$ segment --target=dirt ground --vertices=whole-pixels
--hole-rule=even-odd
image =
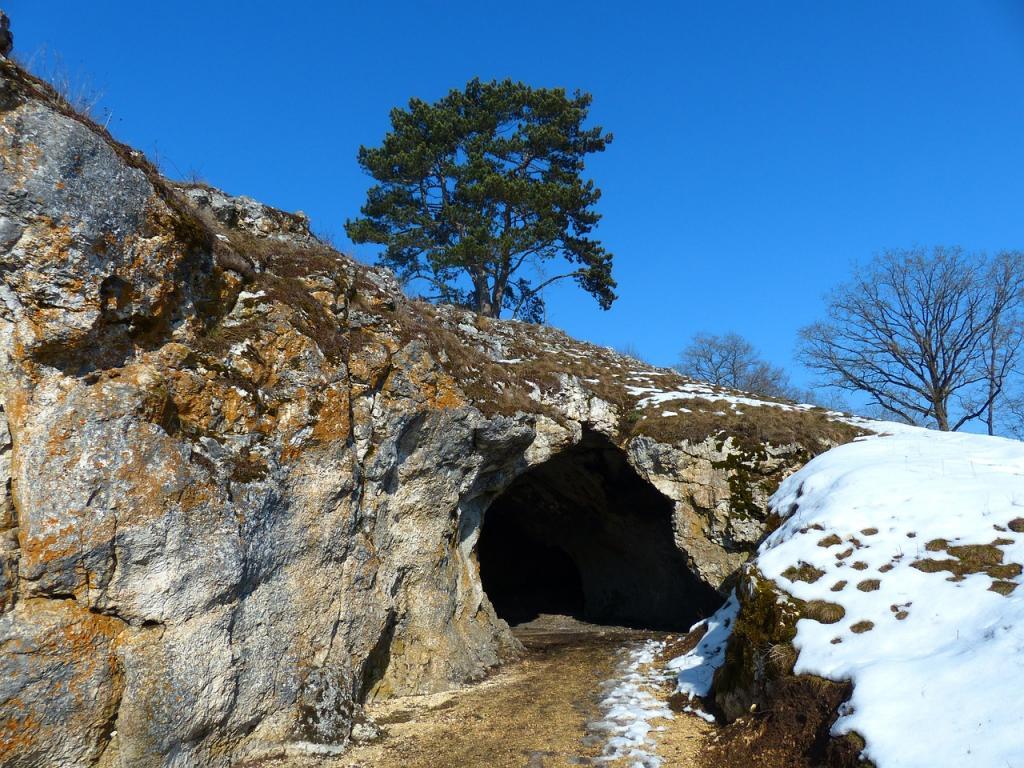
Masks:
[[[344,755],[333,758],[294,758],[265,764],[277,768],[562,768],[599,765],[620,768],[631,764],[628,760],[599,760],[606,737],[586,727],[601,717],[599,702],[602,682],[616,677],[623,650],[663,634],[589,625],[561,617],[544,617],[515,629],[527,652],[521,660],[506,666],[485,681],[451,692],[425,696],[403,697],[369,705],[367,713],[381,728],[381,738],[352,746]],[[670,720],[658,720],[651,724],[665,729],[653,733],[664,768],[695,768],[697,754],[710,728],[696,717],[681,714]],[[671,691],[668,683],[657,694],[667,700]]]

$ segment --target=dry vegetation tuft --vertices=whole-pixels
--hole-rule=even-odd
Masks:
[[[952,557],[946,558],[923,558],[911,563],[912,567],[927,573],[950,572],[950,581],[962,581],[968,574],[985,573],[997,582],[1008,581],[1021,575],[1023,569],[1019,563],[1004,563],[1004,553],[999,547],[1010,541],[1006,539],[996,539],[991,544],[951,546],[945,539],[935,539],[926,544],[926,550],[932,552],[944,551]],[[992,588],[999,592],[1007,587]]]
[[[803,603],[801,613],[805,617],[819,622],[823,624],[833,624],[838,622],[845,617],[845,609],[841,605],[827,601],[817,600],[814,600]]]
[[[782,572],[782,576],[793,582],[800,581],[810,583],[814,583],[826,573],[810,564],[801,561],[798,566],[791,566]]]

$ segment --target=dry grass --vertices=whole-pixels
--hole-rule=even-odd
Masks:
[[[785,578],[793,582],[799,581],[809,583],[813,583],[820,579],[825,573],[825,572],[805,562],[801,561],[798,566],[790,566],[780,574]]]
[[[767,656],[768,660],[772,667],[772,671],[778,676],[792,674],[796,662],[798,657],[798,653],[791,643],[779,643],[770,646]]]
[[[831,420],[823,410],[791,410],[769,406],[744,408],[737,414],[727,402],[713,399],[686,399],[685,408],[691,412],[662,417],[661,412],[673,410],[671,404],[660,407],[638,408],[642,396],[631,395],[627,386],[639,384],[635,376],[645,377],[667,392],[692,383],[687,378],[666,369],[655,369],[610,350],[573,339],[548,327],[508,321],[495,321],[465,312],[413,302],[398,320],[405,336],[427,340],[438,359],[466,386],[468,396],[485,412],[538,411],[537,404],[530,393],[553,394],[562,388],[567,376],[579,381],[583,388],[616,408],[620,416],[619,430],[622,441],[641,435],[666,443],[700,443],[709,438],[730,438],[743,450],[760,450],[765,443],[778,446],[795,444],[814,454],[861,434],[856,428]],[[475,326],[487,340],[500,342],[503,357],[517,362],[496,363],[473,334],[457,327],[459,323]],[[497,397],[494,385],[498,383],[501,397]]]
[[[952,546],[944,539],[936,539],[926,543],[926,550],[933,552],[945,551],[953,557],[943,559],[933,558],[925,558],[912,562],[911,566],[925,573],[951,572],[951,581],[960,581],[970,574],[985,573],[995,581],[1008,581],[1021,575],[1023,569],[1019,563],[1004,563],[1004,552],[998,547],[1010,540],[998,539],[989,544]]]
[[[1008,597],[1018,586],[1017,582],[1005,580],[996,580],[990,585],[989,590]]]
[[[819,600],[813,600],[803,603],[801,613],[805,617],[824,624],[833,624],[838,622],[845,617],[845,609],[841,605],[827,601]]]
[[[319,300],[313,298],[308,287],[297,277],[281,277],[268,273],[261,273],[254,286],[264,291],[268,298],[291,307],[293,311],[291,323],[299,332],[314,341],[327,358],[336,361],[347,357],[349,344],[347,329],[341,327],[337,320]]]
[[[228,237],[232,249],[248,258],[253,264],[282,278],[306,278],[314,276],[325,277],[336,283],[337,288],[343,289],[347,287],[346,272],[346,260],[334,250],[318,241],[312,241],[306,244],[293,240],[270,237],[259,237],[237,230],[227,228],[220,230]],[[278,215],[287,216],[293,215],[279,210]],[[210,224],[210,217],[204,216],[205,220]]]
[[[867,768],[870,764],[861,761],[859,755],[866,744],[854,733],[830,738],[829,731],[841,703],[848,699],[852,688],[848,682],[835,682],[812,676],[783,673],[772,682],[770,697],[749,715],[740,718],[716,731],[703,751],[701,765],[719,768],[843,768]],[[773,663],[770,651],[768,667],[785,669],[787,659],[783,658],[779,664]]]
[[[198,237],[207,248],[212,248],[211,232],[197,218],[186,201],[161,174],[158,168],[141,153],[113,138],[106,127],[99,125],[89,114],[78,108],[53,85],[45,80],[32,74],[11,60],[0,60],[0,76],[10,85],[6,98],[37,99],[59,113],[82,124],[102,138],[125,164],[142,172],[158,194],[177,216],[178,223],[189,236],[184,242],[191,242],[192,238]]]
[[[902,605],[890,605],[889,608],[895,617],[897,622],[901,622],[911,613],[906,609],[910,607],[910,603],[906,603]]]
[[[518,369],[510,370],[510,366],[496,362],[462,335],[455,332],[439,320],[437,308],[420,302],[398,304],[394,310],[394,323],[403,343],[421,342],[437,363],[457,381],[464,394],[486,415],[512,415],[518,412],[529,413],[542,413],[558,419],[557,412],[543,406],[531,396],[533,383],[538,389],[551,391],[558,388],[557,378],[537,370],[529,377]]]
[[[734,412],[726,401],[690,399],[685,401],[685,407],[692,412],[668,417],[643,413],[633,423],[631,433],[647,435],[661,442],[675,442],[681,440],[697,443],[714,436],[731,436],[740,449],[753,450],[765,444],[780,446],[796,444],[815,454],[839,444],[849,442],[861,433],[857,428],[832,420],[822,411],[794,411],[768,406],[756,407],[744,406],[741,413]]]
[[[738,615],[724,665],[715,677],[715,702],[729,719],[736,718],[718,730],[705,751],[704,765],[733,768],[808,768],[827,765],[831,768],[851,768],[862,765],[858,759],[864,743],[853,737],[831,738],[829,732],[841,703],[848,699],[853,687],[847,682],[834,682],[806,675],[793,675],[787,661],[796,656],[792,646],[796,623],[802,616],[833,624],[846,616],[843,607],[825,601],[803,602],[787,598],[752,568],[743,574],[737,590],[743,597],[743,611]]]
[[[521,661],[504,666],[482,683],[451,692],[376,701],[368,706],[368,714],[384,728],[383,737],[375,743],[354,745],[345,755],[313,763],[321,768],[448,768],[521,768],[526,765],[559,768],[590,764],[600,753],[604,741],[585,741],[587,723],[600,718],[599,699],[601,681],[614,677],[621,641],[595,642],[594,638],[582,638],[577,642],[529,650]],[[283,761],[270,763],[281,768],[297,768],[298,763]],[[684,730],[691,718],[680,718],[676,726]]]

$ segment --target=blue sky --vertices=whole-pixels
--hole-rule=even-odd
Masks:
[[[737,330],[802,383],[808,378],[791,360],[797,329],[821,315],[823,294],[848,274],[850,263],[888,247],[946,244],[989,250],[1024,247],[1024,3],[1011,0],[709,3],[485,2],[192,2],[156,3],[7,0],[17,53],[27,58],[42,47],[59,54],[72,75],[88,77],[103,92],[113,134],[155,157],[171,177],[198,173],[213,185],[311,216],[316,230],[332,233],[341,248],[371,262],[375,248],[352,246],[344,236],[343,221],[357,214],[369,182],[354,161],[359,144],[378,144],[388,126],[387,111],[414,95],[432,101],[477,75],[592,92],[592,121],[615,133],[615,143],[587,166],[602,192],[600,238],[614,254],[620,299],[609,313],[600,311],[591,297],[569,286],[548,292],[549,321],[579,337],[616,347],[631,343],[652,362],[671,365],[693,332]]]

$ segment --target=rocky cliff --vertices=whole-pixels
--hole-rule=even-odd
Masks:
[[[678,625],[714,608],[732,576],[771,526],[766,497],[810,456],[851,437],[854,430],[821,410],[753,399],[707,387],[540,326],[481,320],[468,311],[409,300],[388,273],[358,264],[313,237],[305,219],[202,186],[174,185],[136,153],[72,110],[48,87],[7,62],[0,62],[0,620],[0,766],[226,766],[280,752],[330,752],[344,749],[366,697],[436,690],[478,677],[518,649],[481,578],[478,544],[492,506],[511,522],[508,534],[491,534],[501,585],[533,566],[532,544],[549,537],[579,573],[584,612],[592,617]]]

